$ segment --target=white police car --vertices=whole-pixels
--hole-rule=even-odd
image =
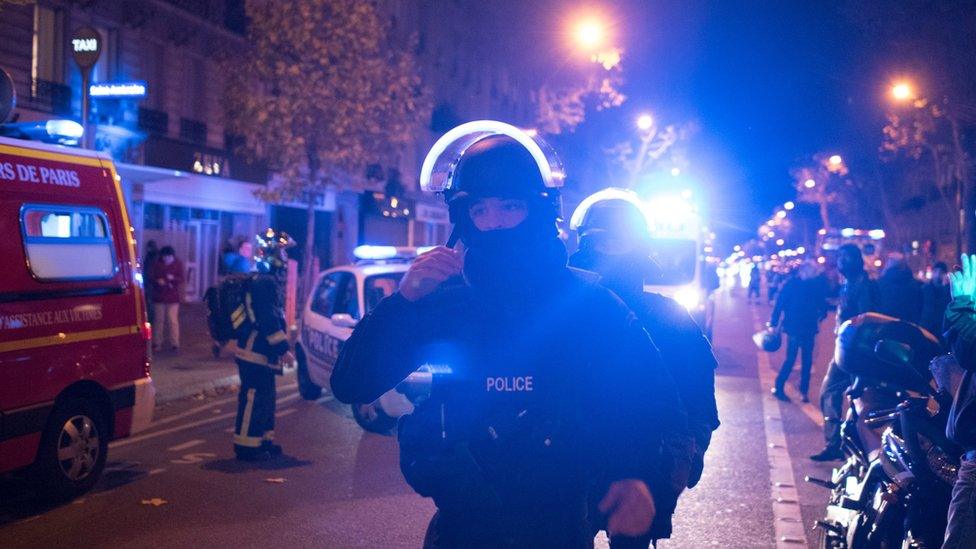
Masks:
[[[326,270],[318,276],[302,312],[300,336],[296,347],[297,373],[300,395],[307,400],[315,400],[321,395],[322,387],[328,387],[331,373],[342,345],[348,338],[358,321],[384,298],[395,292],[403,275],[409,267],[409,261],[425,249],[384,246],[358,246],[354,253],[358,260],[355,264],[341,266]],[[352,404],[354,419],[366,430],[381,433],[389,432],[394,427],[398,416],[413,412],[413,406],[407,398],[395,391],[389,391],[373,403]]]

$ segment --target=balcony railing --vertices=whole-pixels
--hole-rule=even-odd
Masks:
[[[59,115],[71,115],[71,109],[72,91],[70,87],[63,84],[39,79],[32,79],[29,101],[29,107],[33,109]]]

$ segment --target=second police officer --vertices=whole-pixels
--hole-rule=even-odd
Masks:
[[[566,252],[556,230],[561,169],[541,143],[507,124],[483,121],[456,127],[433,146],[420,179],[424,190],[443,192],[465,253],[443,246],[419,257],[405,274],[399,292],[385,299],[359,323],[341,351],[330,382],[336,398],[344,402],[370,402],[398,384],[421,365],[430,364],[446,378],[412,414],[401,418],[398,430],[402,473],[418,494],[433,498],[438,510],[428,528],[425,547],[593,547],[593,529],[587,513],[587,495],[595,485],[607,487],[598,504],[612,534],[631,537],[645,535],[655,514],[651,492],[670,489],[664,474],[647,480],[644,467],[664,439],[688,435],[679,395],[657,351],[633,314],[609,291],[568,268]]]
[[[674,491],[668,494],[655,494],[658,515],[652,529],[640,546],[647,548],[649,540],[669,537],[671,532],[671,515],[682,488],[695,486],[702,475],[705,453],[710,443],[712,433],[719,425],[714,389],[716,361],[709,343],[691,316],[677,301],[654,292],[645,291],[644,286],[655,266],[650,258],[650,221],[637,195],[629,190],[610,188],[594,194],[583,201],[572,216],[570,228],[576,231],[579,239],[579,249],[570,259],[570,265],[599,274],[601,283],[621,298],[636,315],[659,348],[666,365],[676,383],[687,412],[693,447],[691,464],[674,463],[672,467]],[[668,441],[668,455],[680,458],[685,440]]]
[[[275,376],[281,373],[283,366],[294,362],[287,336],[283,310],[284,302],[283,298],[287,264],[286,250],[295,243],[287,234],[269,229],[257,237],[258,251],[258,273],[247,278],[243,284],[241,305],[230,313],[237,338],[236,362],[238,367],[241,384],[233,441],[236,458],[246,461],[262,461],[281,454],[281,447],[273,442],[276,399]]]

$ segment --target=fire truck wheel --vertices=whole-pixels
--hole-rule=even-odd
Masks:
[[[322,393],[322,388],[312,381],[308,372],[307,359],[302,348],[300,346],[296,348],[297,374],[297,379],[300,396],[305,400],[310,401],[318,400]]]
[[[81,399],[70,399],[60,404],[51,415],[42,437],[35,468],[42,494],[49,499],[71,499],[91,489],[100,477],[105,465],[109,437],[106,420],[101,410],[92,402]]]

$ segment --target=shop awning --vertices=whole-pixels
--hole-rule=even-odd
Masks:
[[[262,189],[262,185],[237,180],[157,167],[121,163],[117,163],[116,167],[130,200],[141,200],[145,202],[185,207],[210,209],[230,212],[262,215],[266,213],[267,205],[255,196],[255,191]]]

